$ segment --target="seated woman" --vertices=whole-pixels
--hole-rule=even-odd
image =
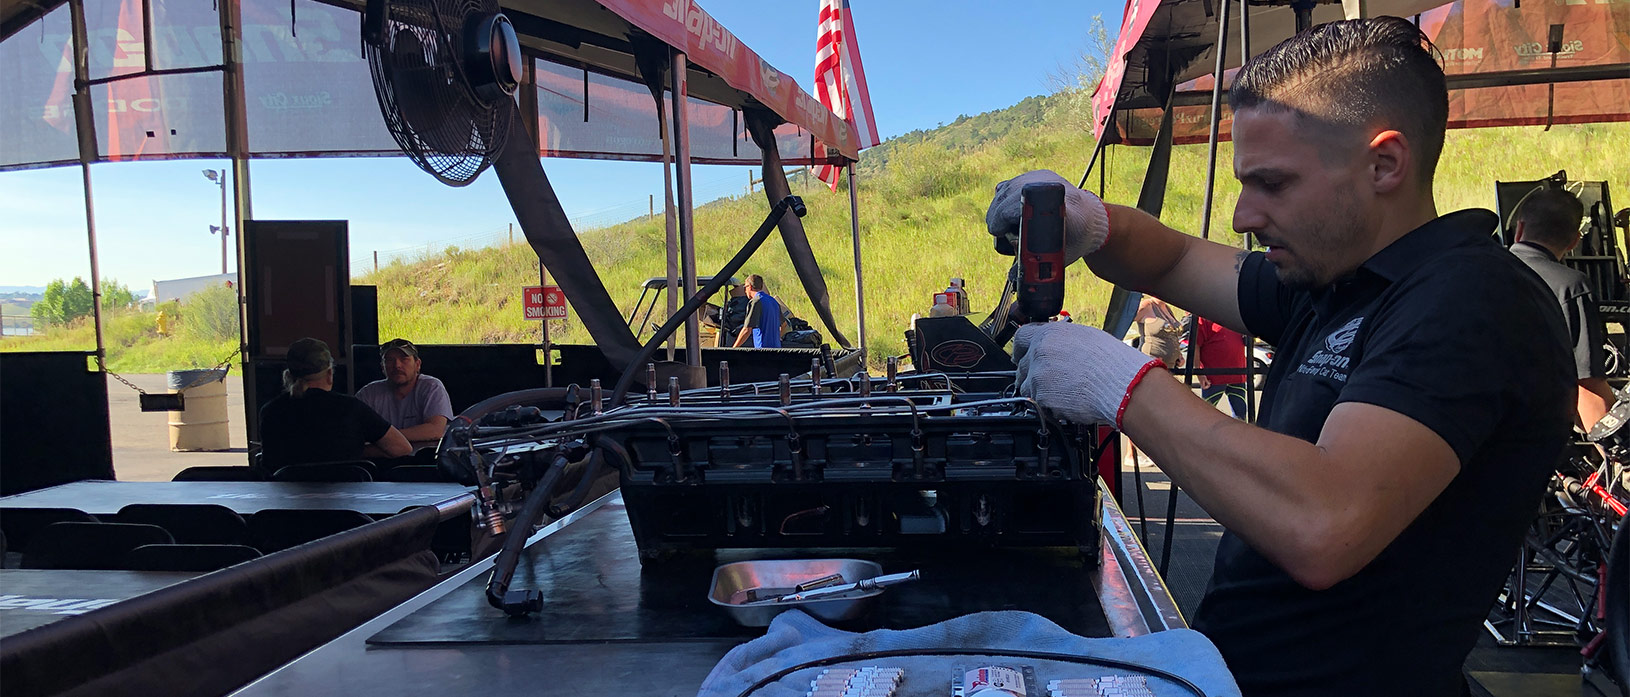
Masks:
[[[260,410],[261,468],[267,476],[288,465],[351,460],[367,457],[401,457],[412,453],[410,442],[400,432],[365,404],[352,396],[333,393],[333,358],[326,343],[313,338],[303,338],[292,343],[288,350],[283,374],[284,390]]]

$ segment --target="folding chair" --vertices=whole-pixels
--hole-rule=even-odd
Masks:
[[[97,522],[98,518],[92,515],[76,509],[58,508],[9,508],[0,510],[0,530],[6,537],[9,548],[20,551],[27,550],[30,540],[38,531],[51,524],[61,522]]]
[[[245,481],[263,481],[265,478],[261,472],[252,467],[244,466],[197,466],[184,469],[177,473],[171,480],[177,482],[199,481],[214,482]]]
[[[272,481],[285,482],[375,482],[372,464],[366,461],[348,461],[344,462],[316,463],[284,466],[278,469],[271,477]]]
[[[373,519],[358,511],[319,509],[312,510],[292,509],[265,509],[254,514],[248,520],[251,544],[264,553],[269,554],[290,548],[371,523]]]
[[[215,504],[130,504],[120,509],[117,515],[117,522],[153,524],[162,527],[172,535],[178,544],[233,545],[245,543],[248,539],[248,527],[243,518],[229,508]]]
[[[132,570],[151,571],[211,572],[261,557],[260,551],[252,547],[234,544],[147,544],[131,550],[124,559],[124,567]]]
[[[60,522],[46,526],[33,536],[22,559],[22,567],[26,569],[85,569],[108,570],[124,569],[125,557],[132,549],[149,544],[171,544],[175,540],[162,528],[154,525],[140,524],[88,522]]]

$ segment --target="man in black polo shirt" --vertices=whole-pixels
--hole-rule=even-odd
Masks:
[[[1554,301],[1540,281],[1491,237],[1498,217],[1480,209],[1438,216],[1431,183],[1447,120],[1446,82],[1423,34],[1405,19],[1380,18],[1323,24],[1257,56],[1241,69],[1232,88],[1234,169],[1242,185],[1233,227],[1256,235],[1269,251],[1248,254],[1179,233],[1136,209],[1104,205],[1089,193],[1067,186],[1068,252],[1084,257],[1095,274],[1122,286],[1143,291],[1277,346],[1257,426],[1233,420],[1197,397],[1159,364],[1098,329],[1063,322],[1029,325],[1014,338],[1020,390],[1057,415],[1079,423],[1114,423],[1227,529],[1194,626],[1216,642],[1247,697],[1298,695],[1458,695],[1464,686],[1460,667],[1512,562],[1570,423],[1571,370]],[[1032,181],[1060,181],[1053,173],[1031,173],[1000,185],[986,220],[993,234],[1007,236],[1017,229],[1019,190]]]
[[[1579,243],[1584,207],[1578,198],[1564,189],[1543,185],[1526,196],[1513,216],[1515,236],[1511,251],[1540,277],[1559,303],[1573,353],[1577,386],[1577,425],[1588,431],[1614,402],[1613,392],[1606,380],[1605,353],[1603,346],[1603,325],[1599,317],[1588,279],[1584,274],[1561,263],[1560,258]]]

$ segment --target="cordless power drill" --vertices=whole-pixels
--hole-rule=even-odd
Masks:
[[[1064,185],[1059,183],[1034,183],[1025,185],[1021,191],[1022,211],[1019,228],[1018,264],[1020,272],[1017,294],[1017,306],[1024,322],[1046,322],[1062,312],[1065,291],[1064,220],[1065,192]]]

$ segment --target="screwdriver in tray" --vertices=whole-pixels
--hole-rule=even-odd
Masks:
[[[867,591],[918,579],[920,578],[920,570],[913,570],[909,572],[880,576],[851,583],[831,586],[751,601],[743,604],[750,605],[807,601],[841,595],[857,591]]]

